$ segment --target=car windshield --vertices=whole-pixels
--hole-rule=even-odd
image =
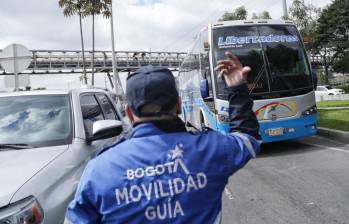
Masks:
[[[328,90],[333,89],[331,86],[325,86]]]
[[[252,69],[248,77],[249,87],[252,95],[269,93],[286,92],[304,88],[312,88],[311,76],[304,49],[300,41],[296,28],[289,25],[261,25],[259,26],[240,26],[217,28],[213,30],[213,56],[215,65],[219,59],[220,60],[225,58],[224,52],[229,51],[237,55],[244,66],[250,66]],[[218,98],[225,98],[227,94],[225,84],[220,78],[216,80]]]
[[[68,95],[37,95],[33,96],[20,96],[0,97],[0,144],[21,144],[36,147],[50,146],[67,144],[71,143],[71,138],[72,134],[70,108],[69,99]]]

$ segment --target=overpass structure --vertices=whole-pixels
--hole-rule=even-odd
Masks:
[[[48,74],[71,73],[83,73],[83,62],[82,51],[62,50],[31,50],[32,56],[32,61],[28,69],[20,74]],[[116,51],[117,70],[120,72],[130,72],[142,66],[149,65],[169,67],[172,70],[177,70],[184,59],[186,53],[182,52],[156,52],[134,51]],[[93,67],[92,51],[85,51],[85,62],[86,72],[92,72],[92,66],[95,72],[112,72],[112,51],[95,51],[94,58],[94,65]],[[0,75],[10,75],[6,73],[0,66]]]
[[[313,55],[309,55],[310,61],[311,64],[313,68],[320,68],[324,66],[324,56],[323,56],[319,54],[315,54]],[[327,64],[331,59],[331,57],[329,56],[327,56]]]
[[[64,50],[31,50],[32,56],[32,61],[28,69],[20,74],[39,74],[82,73],[83,71],[82,51]],[[131,72],[140,67],[147,65],[164,66],[169,68],[172,70],[177,70],[187,54],[183,52],[158,52],[136,51],[116,51],[117,69],[120,72]],[[95,51],[94,66],[94,70],[96,73],[101,72],[112,72],[112,51]],[[314,68],[320,68],[323,64],[323,57],[319,55],[311,55],[310,58],[311,63]],[[92,51],[85,51],[85,66],[88,73],[92,72]],[[11,75],[5,72],[0,65],[0,75]]]

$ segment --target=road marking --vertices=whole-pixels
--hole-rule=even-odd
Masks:
[[[349,153],[349,150],[342,149],[333,147],[330,147],[322,145],[311,143],[304,143],[311,146],[314,146],[327,149],[335,151],[346,152],[344,153]],[[348,147],[349,145],[345,145],[344,147]]]
[[[225,191],[224,189],[226,196],[229,198],[227,199],[233,200],[234,198],[232,191],[227,187],[225,187]]]

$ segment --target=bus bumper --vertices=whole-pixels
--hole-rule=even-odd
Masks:
[[[315,135],[317,132],[317,113],[312,115],[305,116],[298,118],[292,119],[279,121],[265,122],[260,122],[260,128],[259,132],[262,138],[263,143],[282,141],[292,139],[309,136]]]

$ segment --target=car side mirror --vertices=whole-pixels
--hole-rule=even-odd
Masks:
[[[92,136],[88,138],[89,143],[90,142],[98,140],[105,139],[113,137],[115,137],[121,134],[123,130],[122,122],[121,121],[113,120],[100,120],[93,123],[92,134]]]

